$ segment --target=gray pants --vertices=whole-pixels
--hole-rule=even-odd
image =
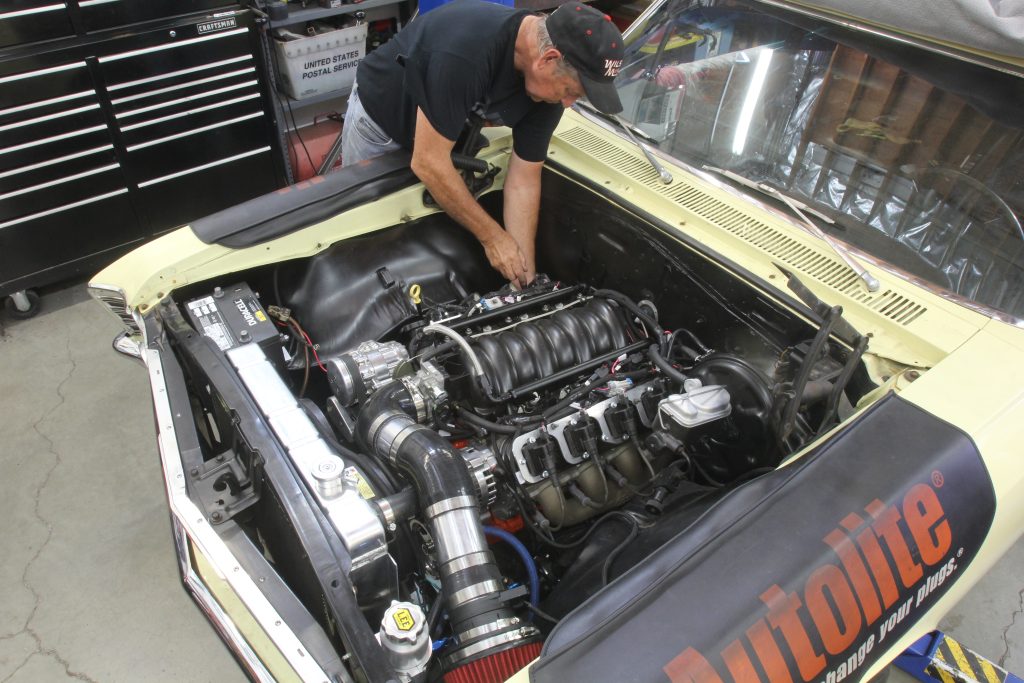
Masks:
[[[342,165],[347,166],[399,149],[400,145],[392,140],[368,115],[359,100],[357,84],[354,84],[349,98],[342,133]]]

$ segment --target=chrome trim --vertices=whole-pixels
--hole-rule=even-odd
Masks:
[[[627,47],[633,38],[633,34],[637,32],[643,33],[642,27],[650,18],[654,14],[660,10],[664,2],[653,2],[648,4],[638,17],[632,21],[630,25],[622,35],[624,43]]]
[[[75,208],[123,194],[128,192],[128,188],[122,188],[115,191],[51,209],[8,221],[0,224],[0,229],[6,228],[11,226]]]
[[[100,104],[96,103],[90,105],[63,111],[0,126],[0,131],[11,130],[24,127],[81,113],[88,111],[100,109]]]
[[[491,562],[492,558],[489,551],[480,551],[482,552],[471,553],[442,564],[440,567],[443,576],[447,577],[464,570],[487,563]]]
[[[183,568],[183,581],[198,605],[212,623],[218,634],[239,657],[249,674],[257,681],[270,681],[275,680],[258,656],[252,649],[198,574],[190,565]],[[179,540],[177,544],[186,544],[184,549],[178,551],[188,553],[187,540]],[[175,519],[176,532],[184,535]]]
[[[272,148],[268,145],[261,148],[209,163],[203,165],[164,176],[143,182],[138,184],[139,189],[180,177],[235,161],[244,158],[269,151]]]
[[[465,642],[474,639],[483,635],[504,629],[520,623],[520,620],[516,617],[512,617],[497,620],[479,627],[473,628],[458,634],[458,638],[459,642]]]
[[[88,177],[120,168],[119,163],[115,163],[104,166],[54,180],[2,194],[0,194],[0,200],[2,200],[54,186]]]
[[[45,161],[0,172],[0,178],[11,176],[57,164],[67,161],[114,149],[112,144],[90,149]]]
[[[206,521],[204,514],[188,497],[183,468],[176,438],[171,408],[158,351],[147,349],[144,356],[148,371],[157,426],[157,439],[169,504],[175,524],[180,526],[184,535],[191,540],[218,574],[223,577],[288,663],[303,680],[327,681],[326,674],[306,651],[302,643],[258,588],[251,577],[240,566],[229,549]],[[229,617],[220,609],[206,612],[211,621],[229,641],[229,645],[247,661],[256,657]],[[195,585],[201,588],[211,602],[216,605],[198,576],[190,569],[189,574]],[[184,549],[179,547],[179,558],[183,567],[190,566],[188,558],[180,556]]]
[[[0,149],[0,155],[36,147],[41,145],[95,132],[108,130],[106,124],[95,126],[41,139],[31,141],[11,147]]]
[[[40,76],[81,68],[85,68],[87,65],[84,61],[57,66],[38,70],[0,77],[0,84]]]
[[[68,95],[37,101],[0,110],[0,116],[4,116],[24,111],[49,105],[95,95],[95,91],[83,91],[74,93]]]
[[[241,83],[223,87],[168,101],[128,111],[115,114],[115,118],[120,119],[138,115],[152,111],[167,108],[172,106],[245,88],[252,86],[258,86],[258,80],[252,80]]]
[[[205,78],[186,82],[175,85],[135,94],[112,100],[112,105],[119,105],[124,103],[171,92],[193,86],[200,85],[226,79],[235,76],[239,76],[250,73],[256,74],[256,70],[254,65],[244,69],[228,72]]]
[[[177,113],[125,126],[120,126],[120,131],[125,132],[171,120],[188,116],[237,103],[258,98],[260,93],[253,93],[248,95]]]
[[[119,353],[139,361],[143,361],[142,354],[141,340],[137,339],[127,330],[123,330],[112,340],[112,348]]]
[[[461,605],[469,602],[475,599],[501,591],[502,585],[497,581],[493,579],[489,579],[467,587],[456,592],[448,598],[448,603],[450,607]]]
[[[107,87],[108,92],[127,88],[160,80],[164,80],[178,76],[210,69],[229,64],[252,60],[253,58],[251,54],[243,55],[180,70],[158,74],[158,75],[111,85]]]
[[[98,61],[102,63],[112,62],[161,51],[172,49],[246,33],[248,32],[248,28],[241,28],[230,31],[221,32],[184,40],[173,43],[146,48],[100,57]]]
[[[249,114],[224,121],[214,123],[209,125],[141,143],[127,147],[126,150],[130,152],[182,138],[216,129],[226,127],[242,121],[260,117],[264,115],[264,111],[258,111]]]
[[[59,10],[68,8],[64,2],[59,4],[51,5],[40,7],[1,13],[0,14],[0,21],[15,18]]]
[[[80,8],[81,7],[89,7],[97,5],[110,3],[115,2],[119,2],[122,0],[79,0],[78,4]]]
[[[139,316],[127,304],[125,291],[119,287],[98,283],[90,283],[87,287],[88,294],[119,320],[126,330],[135,338],[142,341],[142,322]]]
[[[438,516],[443,513],[454,510],[472,507],[476,505],[476,498],[472,496],[457,496],[440,501],[431,505],[425,509],[424,513],[427,518],[433,518]]]

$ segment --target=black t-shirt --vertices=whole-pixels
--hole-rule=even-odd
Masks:
[[[491,123],[513,128],[513,146],[517,155],[526,161],[544,161],[548,144],[563,110],[561,105],[533,101],[525,92],[523,76],[514,68],[514,47],[519,28],[527,12],[479,0],[455,0],[414,20],[393,38],[366,57],[357,69],[359,98],[370,117],[393,139],[407,149],[412,149],[417,107],[421,108],[434,128],[448,140],[456,140],[470,112],[480,113]]]

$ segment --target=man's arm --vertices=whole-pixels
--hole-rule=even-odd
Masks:
[[[507,231],[515,239],[524,257],[526,266],[525,277],[526,284],[535,278],[535,245],[541,193],[541,176],[544,162],[527,162],[512,152],[504,187],[504,218]]]
[[[417,109],[417,119],[411,168],[444,211],[473,234],[480,242],[491,265],[510,281],[522,285],[526,285],[526,262],[517,241],[486,213],[469,191],[451,161],[451,152],[455,144],[437,132],[421,109]]]

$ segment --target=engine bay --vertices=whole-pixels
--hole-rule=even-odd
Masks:
[[[548,253],[547,272],[522,291],[496,283],[457,227],[417,225],[424,247],[411,247],[406,226],[329,250],[311,260],[247,274],[244,280],[202,284],[179,294],[164,318],[177,349],[196,332],[243,384],[255,411],[287,453],[288,466],[305,485],[304,494],[344,545],[347,579],[360,612],[399,680],[502,681],[538,656],[545,638],[557,623],[686,527],[729,491],[768,472],[832,426],[868,388],[860,361],[867,340],[842,338],[839,311],[813,324],[735,283],[753,303],[744,311],[743,296],[725,301],[722,288],[691,265],[624,221],[610,220],[603,229]],[[356,648],[330,609],[315,567],[304,566],[288,536],[288,507],[268,490],[266,456],[248,442],[234,406],[211,390],[191,361],[187,374],[205,459],[192,485],[214,522],[233,520],[242,527],[343,652]],[[631,271],[593,273],[594,256],[633,241]],[[676,276],[652,292],[635,273],[650,263],[671,264]],[[564,227],[540,232],[553,245]],[[679,285],[692,293],[687,301],[673,289]],[[413,248],[430,254],[404,258]]]

